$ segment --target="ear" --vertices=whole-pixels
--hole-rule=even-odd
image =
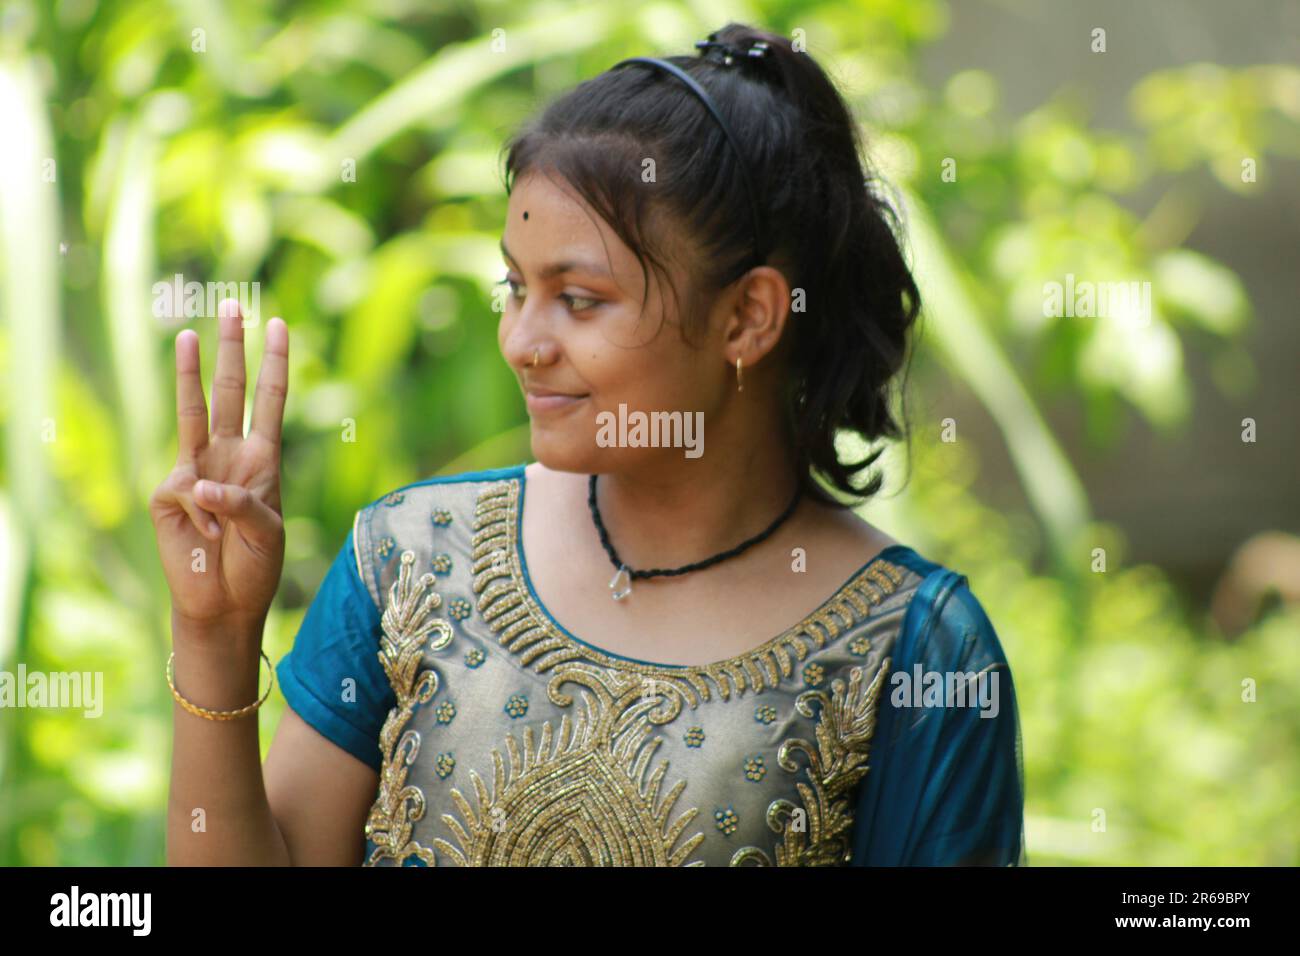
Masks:
[[[745,366],[752,368],[775,348],[781,338],[790,313],[790,286],[781,270],[764,264],[751,270],[737,283],[731,310],[724,326],[724,359],[732,366],[739,357]]]

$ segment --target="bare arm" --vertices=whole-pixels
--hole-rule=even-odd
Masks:
[[[287,381],[288,334],[283,321],[270,320],[249,435],[242,434],[245,382],[242,324],[236,303],[227,300],[219,310],[220,336],[212,397],[211,431],[200,379],[197,335],[187,329],[176,338],[178,462],[150,499],[150,511],[171,596],[175,683],[179,693],[196,706],[214,711],[233,710],[253,703],[268,680],[260,655],[263,625],[280,577],[285,546],[279,487],[280,432]],[[376,791],[377,773],[311,729],[290,709],[281,721],[264,767],[260,763],[257,711],[231,720],[213,720],[191,714],[175,702],[172,766],[167,828],[168,865],[354,865],[361,862],[364,818]]]
[[[317,732],[289,707],[279,725],[265,763],[264,774],[270,805],[294,865],[325,866],[354,866],[363,863],[365,822],[378,790],[378,774],[370,767]]]
[[[260,762],[257,714],[228,721],[209,720],[190,714],[175,702],[171,786],[168,813],[167,862],[171,865],[288,865],[292,861],[267,799]],[[262,636],[261,627],[236,629],[186,624],[173,615],[175,683],[180,693],[194,704],[213,710],[231,710],[257,700],[259,681],[266,682],[258,652]]]
[[[260,764],[258,728],[254,717],[220,722],[199,718],[173,703],[175,724],[167,848],[168,865],[265,865],[354,866],[362,863],[365,818],[377,792],[378,773],[318,733],[290,708],[284,711],[264,765]],[[221,634],[223,640],[199,643],[181,653],[187,637],[183,626],[177,630],[176,683],[186,698],[212,709],[233,709],[258,698],[258,672],[247,665],[249,654],[204,653],[203,648],[250,643],[251,635]],[[193,675],[188,684],[182,682],[182,673]]]

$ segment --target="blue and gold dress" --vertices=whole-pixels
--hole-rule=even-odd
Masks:
[[[378,789],[365,826],[365,865],[442,865],[739,866],[1023,864],[1023,780],[1018,709],[1010,672],[999,639],[963,576],[896,544],[875,555],[805,620],[744,654],[708,665],[665,665],[612,654],[571,634],[553,619],[534,591],[519,538],[526,474],[523,465],[421,481],[398,489],[362,509],[277,671],[287,703],[318,732],[379,772]],[[929,673],[960,689],[982,682],[993,694],[943,697]]]

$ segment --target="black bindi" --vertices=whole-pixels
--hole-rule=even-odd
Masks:
[[[525,210],[523,213],[523,219],[526,221],[529,217],[529,212]]]

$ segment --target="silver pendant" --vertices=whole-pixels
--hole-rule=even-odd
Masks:
[[[627,567],[622,565],[610,581],[609,586],[614,600],[621,600],[630,594],[632,589],[632,578]]]

